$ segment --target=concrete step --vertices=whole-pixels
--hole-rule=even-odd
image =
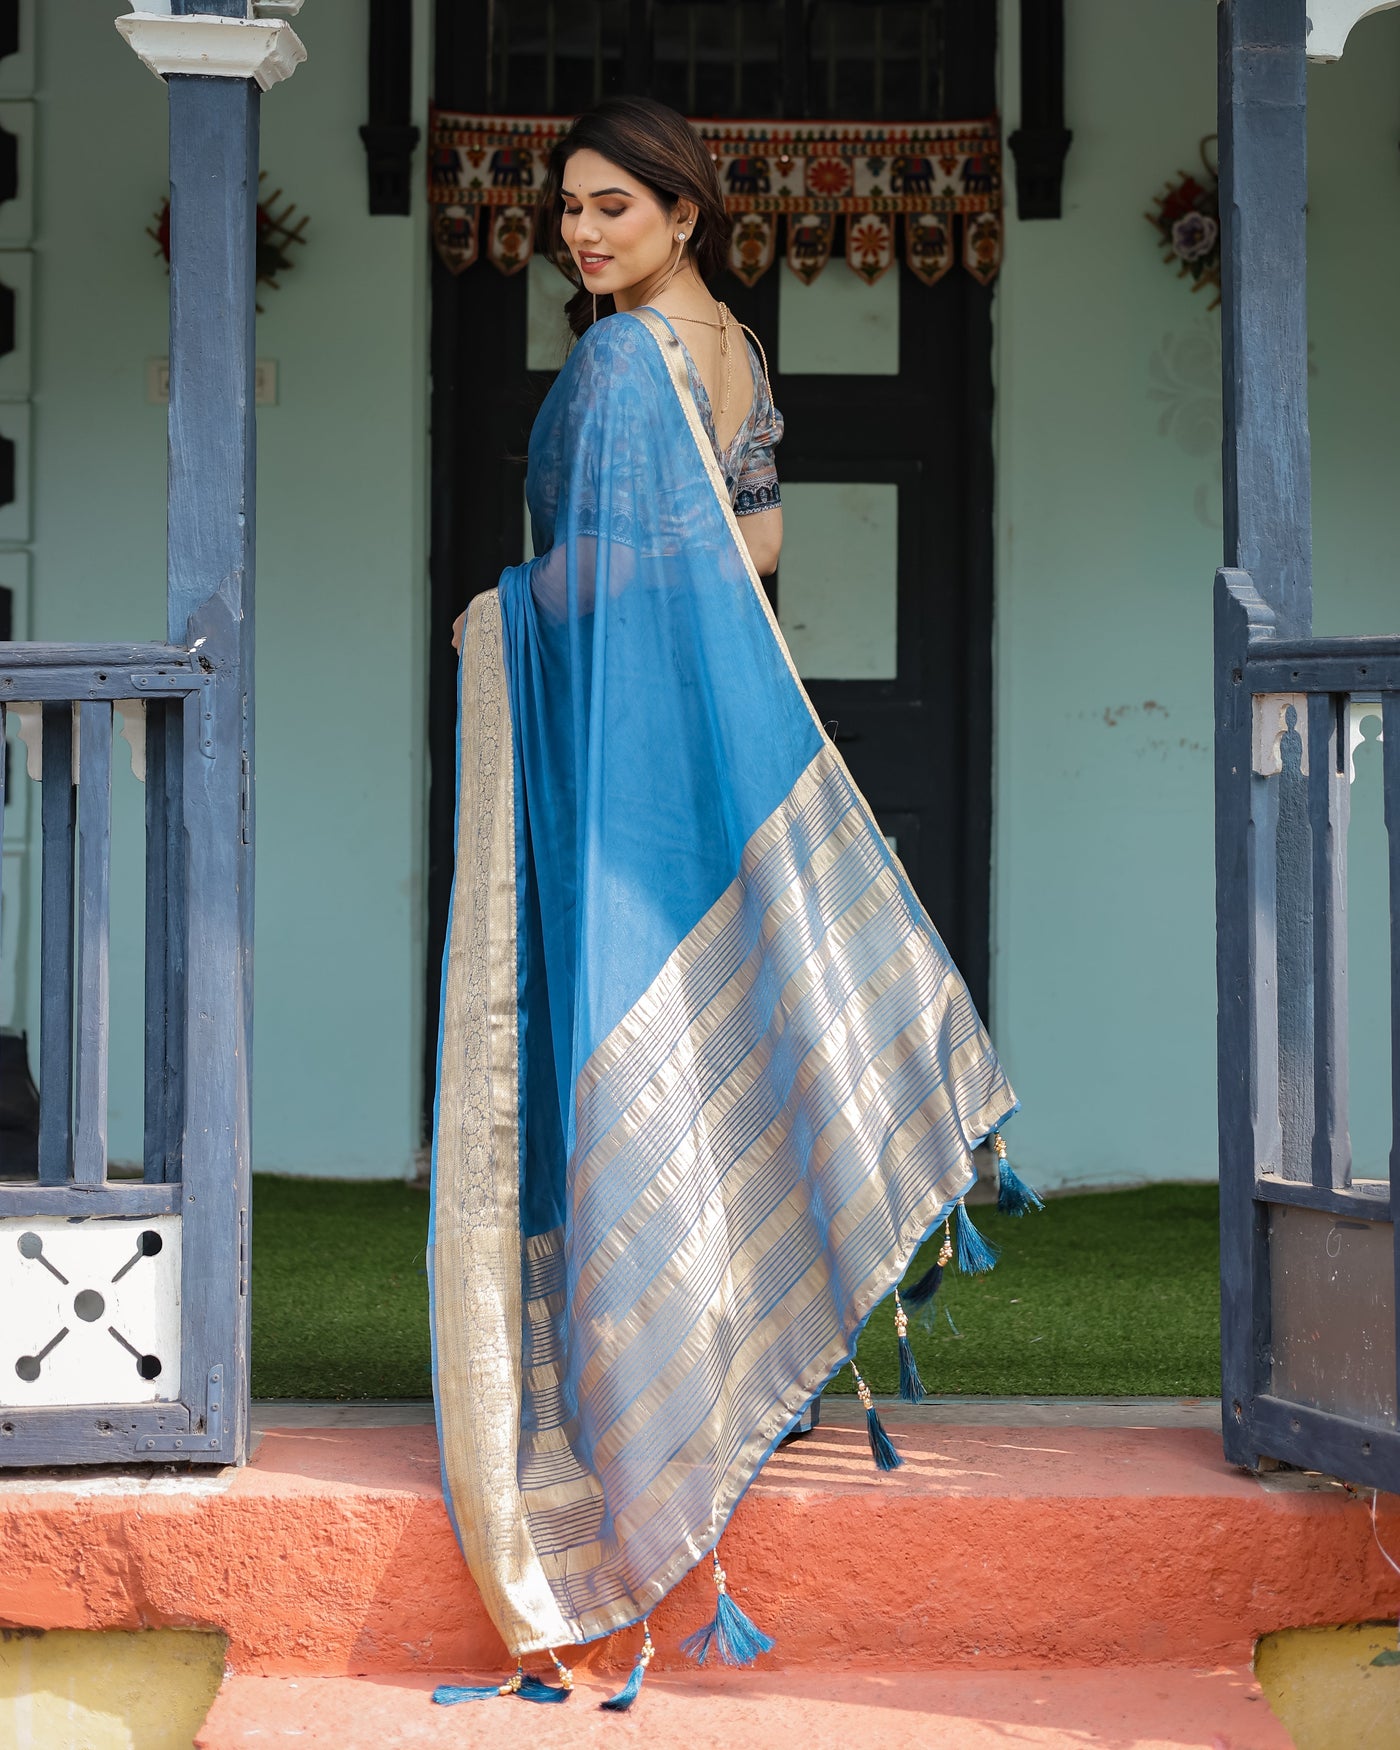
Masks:
[[[822,1428],[776,1453],[743,1502],[721,1546],[735,1597],[778,1642],[769,1670],[992,1669],[1027,1670],[1128,1665],[1247,1666],[1257,1637],[1279,1628],[1392,1618],[1400,1608],[1400,1581],[1374,1547],[1367,1504],[1320,1478],[1254,1479],[1225,1465],[1216,1431],[1199,1427],[1017,1425],[1010,1405],[1003,1425],[947,1426],[937,1408],[885,1407],[886,1422],[907,1463],[889,1476],[873,1470],[857,1404],[829,1399]],[[227,1634],[229,1667],[239,1675],[505,1674],[510,1666],[459,1556],[441,1499],[435,1436],[426,1425],[267,1429],[248,1468],[198,1476],[175,1473],[11,1473],[0,1481],[0,1623],[47,1628],[210,1627]],[[704,1569],[689,1576],[652,1616],[658,1671],[686,1669],[678,1642],[713,1613],[713,1588]],[[568,1654],[600,1671],[630,1668],[635,1632]],[[1381,1535],[1400,1547],[1400,1501],[1382,1506]]]
[[[930,1744],[953,1750],[1087,1750],[1289,1750],[1293,1744],[1246,1668],[1158,1666],[1131,1669],[859,1674],[835,1663],[826,1670],[649,1676],[632,1710],[619,1716],[596,1706],[616,1685],[580,1675],[570,1700],[558,1707],[503,1700],[434,1707],[427,1677],[364,1679],[235,1677],[226,1681],[195,1744],[197,1750],[260,1750],[283,1742],[303,1750],[398,1750],[456,1750],[478,1744],[502,1750],[572,1750],[576,1746],[636,1743],[713,1750],[762,1745],[900,1750]]]

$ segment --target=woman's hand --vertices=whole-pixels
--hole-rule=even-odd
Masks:
[[[466,614],[465,610],[454,620],[452,632],[452,643],[454,650],[460,654],[462,646],[462,637]]]

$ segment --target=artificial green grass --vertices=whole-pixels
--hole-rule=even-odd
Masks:
[[[401,1182],[349,1182],[256,1176],[253,1191],[252,1307],[252,1395],[318,1399],[419,1398],[431,1396],[426,1250],[429,1199],[424,1191]]]
[[[1162,1184],[1135,1190],[1054,1198],[1043,1212],[1014,1221],[985,1206],[974,1209],[975,1224],[1003,1251],[997,1270],[979,1279],[946,1272],[932,1318],[911,1320],[911,1338],[925,1383],[932,1393],[953,1395],[1214,1396],[1219,1390],[1217,1191],[1213,1185]],[[258,1176],[253,1203],[253,1395],[321,1399],[420,1398],[431,1394],[425,1257],[428,1203],[425,1191],[404,1184],[313,1181]],[[891,1304],[878,1307],[858,1345],[858,1364],[874,1392],[892,1395],[899,1383]],[[909,1281],[934,1260],[936,1236],[910,1270]],[[851,1392],[850,1370],[841,1371],[829,1390]]]
[[[910,1338],[925,1384],[932,1393],[955,1395],[1140,1396],[1216,1396],[1219,1392],[1218,1190],[1215,1185],[1158,1184],[1140,1189],[1052,1198],[1041,1212],[1010,1219],[985,1206],[972,1209],[975,1225],[1003,1254],[993,1272],[972,1278],[947,1269],[931,1317],[911,1314]],[[892,1394],[898,1390],[898,1362],[891,1307],[877,1307],[858,1344],[857,1362],[873,1391]],[[906,1279],[912,1282],[935,1259],[938,1242],[929,1240]],[[849,1370],[842,1370],[830,1390],[850,1390]]]

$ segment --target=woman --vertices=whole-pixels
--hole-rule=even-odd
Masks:
[[[517,1658],[636,1623],[707,1552],[764,1460],[853,1350],[858,1330],[974,1180],[971,1153],[1016,1103],[958,975],[804,694],[758,579],[778,563],[782,516],[771,451],[781,432],[762,361],[706,287],[724,268],[729,227],[710,154],[680,116],[650,101],[617,98],[578,120],[554,152],[540,197],[539,245],[572,279],[575,345],[532,430],[527,487],[537,558],[507,571],[458,624],[462,652],[457,867],[445,966],[431,1242],[436,1391],[446,1492],[462,1546],[491,1615]],[[696,1651],[751,1657],[754,1632],[726,1597]],[[897,1464],[861,1385],[878,1462]]]

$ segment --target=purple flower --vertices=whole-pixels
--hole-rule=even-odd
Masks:
[[[1174,254],[1184,262],[1192,262],[1208,256],[1215,247],[1219,232],[1218,222],[1211,216],[1197,212],[1190,212],[1177,219],[1171,227],[1171,238]]]

